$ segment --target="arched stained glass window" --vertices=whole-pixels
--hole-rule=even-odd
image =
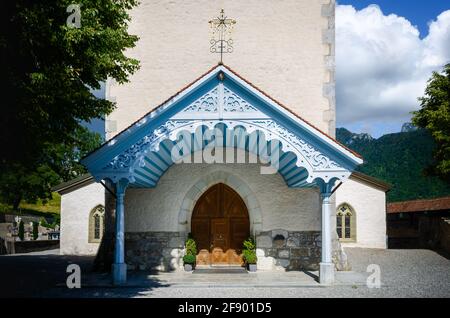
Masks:
[[[104,226],[105,220],[104,222],[105,214],[105,209],[102,205],[98,205],[91,211],[89,219],[89,242],[92,243],[96,243],[101,241],[104,232],[105,224]]]
[[[347,204],[343,204],[337,209],[336,216],[336,228],[338,236],[341,241],[356,241],[356,218],[355,213],[351,207]]]

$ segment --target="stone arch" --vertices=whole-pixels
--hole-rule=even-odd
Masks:
[[[246,182],[236,175],[222,170],[218,170],[201,177],[189,188],[184,197],[178,215],[178,228],[180,232],[189,233],[191,226],[191,219],[193,210],[196,203],[203,193],[212,186],[218,183],[223,183],[229,186],[240,195],[247,207],[250,221],[250,234],[255,235],[262,230],[262,212],[261,207],[255,195]]]

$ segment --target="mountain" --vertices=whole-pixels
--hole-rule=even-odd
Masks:
[[[405,123],[402,125],[401,132],[405,132],[416,131],[418,129],[414,124],[410,123]]]
[[[350,147],[360,148],[360,145],[370,144],[369,143],[375,139],[367,133],[361,133],[359,134],[353,133],[348,130],[344,128],[337,128],[336,133],[337,139],[342,143],[349,147],[352,146]]]
[[[337,140],[353,150],[361,154],[364,159],[364,164],[359,166],[357,170],[374,177],[385,181],[391,184],[392,188],[387,195],[387,201],[392,202],[425,198],[432,198],[442,196],[450,195],[450,184],[445,183],[438,178],[426,176],[423,172],[426,167],[433,161],[432,154],[434,146],[434,141],[427,131],[405,124],[402,132],[396,133],[388,134],[376,139],[367,134],[359,134],[353,133],[344,128],[337,128],[336,133]]]

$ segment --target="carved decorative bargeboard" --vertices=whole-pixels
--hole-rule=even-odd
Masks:
[[[256,131],[263,136],[266,142],[275,140],[281,144],[282,153],[291,152],[295,154],[297,158],[296,165],[300,168],[304,168],[307,172],[307,182],[312,183],[316,179],[321,179],[326,182],[333,178],[347,178],[350,172],[305,139],[291,131],[279,122],[266,116],[256,107],[228,88],[223,85],[219,84],[189,105],[184,107],[180,112],[196,118],[192,119],[180,119],[179,117],[171,118],[154,129],[110,161],[102,170],[102,177],[116,179],[115,174],[120,171],[122,177],[128,174],[130,181],[134,180],[133,174],[135,170],[145,165],[144,159],[149,152],[159,152],[161,143],[166,140],[176,142],[181,134],[185,135],[198,133],[200,127],[205,126],[201,131],[217,129],[220,125],[221,129],[229,130],[244,129],[245,138]],[[206,114],[216,113],[220,114],[229,113],[232,117],[209,119],[202,118],[201,113]],[[256,114],[255,118],[246,118],[243,114]]]

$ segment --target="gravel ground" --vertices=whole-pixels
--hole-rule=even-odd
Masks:
[[[49,296],[54,297],[171,297],[187,298],[200,297],[216,297],[225,298],[256,297],[260,298],[271,297],[408,297],[450,297],[450,261],[434,252],[427,250],[380,250],[372,249],[348,248],[346,250],[354,270],[358,272],[366,272],[368,264],[376,264],[380,266],[382,287],[378,288],[368,288],[364,286],[303,287],[259,288],[192,288],[168,286],[157,286],[150,288],[84,288],[71,290],[61,287],[52,287],[48,279],[44,281],[45,285],[39,294],[29,295],[41,297]],[[53,266],[53,270],[67,265],[69,259],[61,258],[36,256],[34,257],[16,257],[15,263],[26,262],[22,264],[16,264],[14,267],[22,270],[33,262],[32,268],[42,274],[52,272],[44,269],[49,266]],[[4,283],[5,270],[5,257],[0,257],[0,277]],[[39,287],[39,281],[33,279],[32,284],[34,290]],[[10,265],[8,275],[12,278],[14,268]],[[64,277],[54,277],[59,284],[64,281]],[[32,272],[28,271],[27,277],[31,277]],[[13,257],[9,257],[8,264],[12,261]],[[20,287],[24,287],[22,278]],[[9,296],[14,296],[10,289]]]
[[[384,286],[378,290],[369,290],[370,293],[375,292],[377,296],[386,297],[450,297],[450,260],[445,258],[430,250],[383,250],[375,249],[347,248],[346,252],[352,264],[352,270],[360,272],[364,272],[369,264],[379,264],[381,271],[381,282]]]

